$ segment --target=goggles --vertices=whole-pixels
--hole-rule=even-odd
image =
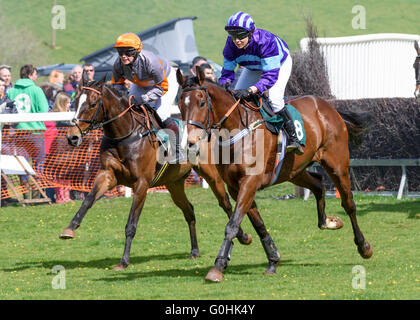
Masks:
[[[242,40],[247,37],[249,36],[249,32],[245,30],[231,30],[226,32],[231,36],[233,40],[237,39]]]
[[[133,48],[117,48],[117,49],[119,56],[121,56],[125,55],[129,57],[132,57],[136,55],[137,52],[138,51]]]

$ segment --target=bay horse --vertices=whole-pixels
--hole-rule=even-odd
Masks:
[[[221,162],[220,155],[216,165],[230,192],[236,202],[234,212],[226,226],[224,239],[214,265],[208,273],[205,280],[219,282],[223,280],[223,271],[227,267],[233,239],[237,233],[245,213],[247,213],[261,241],[268,260],[268,266],[264,274],[274,274],[280,258],[277,248],[266,228],[255,203],[256,192],[271,185],[289,181],[297,185],[311,190],[316,197],[318,216],[318,227],[325,230],[329,219],[325,214],[325,190],[322,175],[304,170],[316,161],[324,168],[336,186],[341,196],[341,204],[350,218],[354,235],[354,241],[361,256],[367,259],[373,255],[373,248],[365,239],[358,225],[356,217],[356,209],[351,190],[349,171],[348,125],[350,132],[360,132],[363,121],[357,118],[358,114],[349,115],[345,122],[335,108],[325,100],[314,96],[303,96],[287,102],[298,110],[302,118],[306,132],[306,143],[303,154],[286,153],[281,170],[276,182],[271,181],[276,161],[276,153],[278,137],[267,130],[264,123],[263,129],[254,130],[249,133],[248,145],[243,145],[243,153],[239,160],[232,161],[235,155],[235,143],[229,145],[230,161]],[[232,94],[220,86],[206,80],[201,69],[197,68],[195,77],[185,77],[178,69],[177,80],[183,89],[179,104],[183,118],[187,123],[187,142],[189,150],[197,155],[199,149],[198,145],[209,139],[210,129],[224,128],[230,133],[238,131],[262,119],[260,112],[256,112],[248,105],[236,104]],[[244,159],[247,151],[257,156],[254,162]],[[262,169],[256,172],[251,170],[262,164]],[[222,150],[222,145],[230,139],[226,139],[218,146]]]
[[[115,266],[113,270],[124,270],[129,264],[131,242],[136,233],[138,221],[147,195],[147,191],[153,182],[155,186],[166,186],[174,203],[181,209],[189,228],[191,244],[190,258],[200,257],[197,241],[195,225],[196,223],[193,205],[187,199],[184,188],[184,182],[193,167],[190,163],[169,164],[164,171],[160,170],[167,162],[161,164],[158,160],[158,142],[153,127],[158,128],[157,120],[144,109],[144,113],[135,112],[128,99],[116,90],[105,84],[105,76],[101,81],[86,83],[84,79],[75,99],[76,106],[80,105],[73,121],[75,125],[69,128],[66,134],[69,144],[75,146],[80,145],[84,136],[93,129],[102,127],[104,134],[100,149],[100,159],[101,167],[95,179],[93,186],[68,226],[60,235],[60,239],[70,239],[75,237],[75,230],[79,227],[86,213],[99,198],[107,191],[118,185],[124,185],[133,189],[133,200],[125,230],[126,241],[123,255],[119,263]],[[194,166],[194,170],[208,182],[220,205],[230,218],[232,214],[232,208],[223,182],[213,164]],[[238,238],[241,244],[250,244],[253,238],[249,235],[239,231]],[[158,172],[161,176],[156,180]]]
[[[414,95],[418,102],[420,103],[420,49],[417,41],[414,41],[414,46],[417,53],[417,55],[414,63],[413,66],[415,70],[415,75],[416,83]]]

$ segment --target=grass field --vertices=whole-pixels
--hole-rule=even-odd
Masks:
[[[300,39],[306,36],[303,16],[311,14],[320,36],[334,37],[373,33],[418,33],[420,25],[417,14],[420,10],[420,2],[416,0],[371,0],[367,1],[351,0],[266,0],[258,3],[242,0],[221,1],[181,0],[127,0],[123,1],[107,0],[96,1],[88,0],[61,0],[56,3],[65,7],[65,30],[56,30],[56,44],[58,49],[50,49],[52,30],[51,26],[53,1],[37,0],[0,0],[0,16],[4,16],[4,22],[1,26],[2,33],[18,37],[23,34],[31,33],[42,48],[38,53],[37,62],[45,64],[62,63],[79,63],[80,58],[113,43],[118,35],[127,31],[138,32],[178,17],[195,16],[199,17],[194,22],[195,37],[199,53],[220,64],[222,63],[222,50],[226,39],[226,35],[223,28],[229,16],[240,10],[250,13],[256,22],[257,27],[269,30],[285,39],[292,49],[297,50]],[[353,29],[352,21],[356,14],[351,11],[355,5],[364,5],[366,16],[366,29]],[[12,50],[6,43],[4,49]],[[15,42],[17,46],[26,44]],[[15,79],[18,71],[14,70]],[[29,62],[21,61],[19,65]],[[11,32],[16,29],[16,34]]]
[[[253,300],[305,299],[420,299],[420,200],[407,199],[399,201],[389,197],[356,196],[359,225],[375,250],[371,260],[364,260],[357,253],[349,220],[341,208],[339,199],[327,199],[327,213],[341,217],[345,224],[342,230],[334,231],[322,231],[317,228],[316,205],[312,196],[307,202],[300,199],[277,200],[272,197],[294,192],[287,184],[259,192],[256,199],[265,222],[282,256],[276,276],[264,276],[267,260],[257,236],[246,218],[242,224],[243,229],[255,238],[251,246],[242,246],[236,240],[230,263],[221,284],[206,284],[204,277],[213,264],[222,240],[227,219],[209,190],[198,188],[188,189],[187,193],[195,208],[201,257],[195,260],[188,260],[190,246],[187,226],[180,211],[173,205],[168,194],[162,193],[149,195],[141,217],[137,234],[133,242],[130,267],[122,272],[115,272],[111,268],[120,261],[124,244],[124,229],[131,201],[125,198],[101,200],[90,210],[73,240],[63,241],[58,236],[76,212],[81,203],[45,206],[1,208],[0,218],[0,299],[143,299],[162,300],[173,299],[210,300],[240,299]],[[365,289],[352,288],[355,266],[362,266],[366,271]],[[52,282],[57,275],[51,271],[59,264],[65,268],[65,289],[53,289]]]

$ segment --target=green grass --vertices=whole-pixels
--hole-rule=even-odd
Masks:
[[[129,31],[138,32],[178,17],[193,16],[199,17],[194,22],[195,37],[199,53],[220,64],[222,63],[222,50],[227,38],[223,28],[230,15],[240,10],[251,13],[258,28],[264,28],[283,37],[292,49],[297,49],[300,39],[306,36],[303,16],[311,14],[320,36],[334,37],[373,33],[417,33],[420,25],[418,18],[420,2],[416,0],[373,0],[367,1],[351,0],[303,0],[297,1],[275,0],[267,0],[255,5],[253,1],[237,0],[228,1],[174,0],[127,0],[123,1],[107,0],[97,1],[87,0],[63,0],[56,2],[66,8],[66,29],[56,31],[56,43],[59,49],[53,49],[47,46],[51,41],[52,1],[38,0],[28,0],[16,1],[0,0],[0,14],[5,16],[6,25],[1,28],[4,33],[14,27],[23,33],[31,31],[45,49],[45,64],[60,63],[79,63],[80,58],[113,43],[119,34]],[[352,12],[353,5],[363,5],[366,10],[366,30],[352,29],[352,19],[356,16]],[[17,77],[17,69],[13,76]]]
[[[219,284],[206,284],[204,277],[213,264],[224,236],[224,228],[227,220],[210,191],[199,188],[188,189],[187,193],[195,208],[201,257],[195,260],[188,260],[190,245],[187,226],[181,213],[171,201],[169,194],[149,194],[141,217],[137,234],[132,245],[130,266],[124,272],[113,272],[112,267],[120,261],[125,240],[124,229],[131,202],[127,198],[101,200],[90,210],[73,240],[64,241],[57,238],[76,212],[80,203],[21,208],[17,206],[2,208],[0,215],[0,299],[200,299],[275,299],[420,299],[420,293],[420,218],[419,200],[356,196],[359,225],[374,249],[373,258],[365,260],[358,256],[349,219],[341,208],[339,199],[327,199],[327,214],[341,217],[345,224],[342,230],[334,231],[322,231],[317,228],[316,204],[312,196],[308,202],[300,199],[276,200],[271,197],[291,193],[293,188],[286,184],[258,192],[256,199],[264,221],[282,256],[276,276],[263,276],[267,261],[259,240],[247,218],[241,226],[255,238],[251,246],[242,246],[236,241],[229,266],[224,273],[224,281]],[[366,270],[366,290],[352,289],[352,267],[362,265]],[[55,265],[62,265],[66,272],[66,290],[52,289],[52,281],[56,275],[51,271]]]

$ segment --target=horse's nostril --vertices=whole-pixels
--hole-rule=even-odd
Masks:
[[[77,146],[79,141],[79,137],[78,137],[75,135],[67,137],[68,143],[73,146]]]

